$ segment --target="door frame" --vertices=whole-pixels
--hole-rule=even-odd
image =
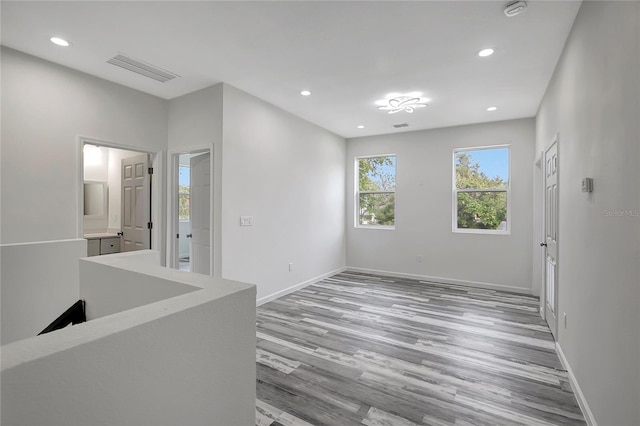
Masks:
[[[546,153],[555,143],[556,147],[557,167],[558,171],[557,180],[557,199],[556,206],[558,218],[556,225],[558,231],[560,227],[559,224],[560,185],[559,178],[560,164],[559,135],[557,132],[549,143],[544,147],[541,157],[542,180],[541,203],[541,209],[542,217],[539,238],[540,243],[546,243],[546,164]],[[540,313],[543,319],[549,324],[549,319],[546,314],[547,298],[547,247],[540,246],[542,251],[541,260],[541,275],[540,298]],[[554,290],[555,333],[554,338],[557,342],[560,322],[560,316],[558,311],[559,303],[559,287],[560,283],[559,276],[559,272],[560,268],[559,263],[559,237],[556,241],[557,252],[555,258],[555,283]]]
[[[209,208],[210,214],[210,275],[214,277],[214,260],[215,256],[214,233],[214,168],[214,149],[213,145],[201,145],[203,146],[186,147],[182,149],[168,150],[168,161],[169,165],[168,170],[167,199],[167,211],[166,264],[168,268],[179,269],[179,241],[176,237],[179,233],[178,200],[179,156],[185,154],[200,154],[208,152],[210,156],[210,174],[211,178],[210,187],[210,204]]]
[[[153,226],[151,233],[151,250],[160,251],[160,260],[161,266],[165,266],[166,238],[166,222],[165,217],[162,213],[165,200],[165,195],[163,190],[165,153],[161,151],[148,150],[140,147],[84,136],[78,136],[77,141],[77,165],[78,163],[76,185],[77,203],[76,207],[77,213],[77,238],[81,239],[84,238],[83,226],[84,206],[83,179],[84,181],[84,157],[83,148],[85,144],[95,145],[100,147],[117,149],[131,151],[149,155],[151,164],[154,170],[151,187],[151,219]]]

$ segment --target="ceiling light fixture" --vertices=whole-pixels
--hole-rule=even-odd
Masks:
[[[486,110],[489,112],[493,112],[497,110],[499,108],[495,106],[490,106],[492,107],[488,107]]]
[[[64,39],[57,37],[51,37],[50,40],[53,43],[59,46],[64,47],[68,47],[72,44],[71,43]]]
[[[362,129],[366,127],[363,125],[358,125],[357,127],[358,129]]]
[[[487,48],[479,51],[477,54],[479,57],[486,57],[490,56],[494,53],[494,49],[488,48]]]
[[[375,102],[379,110],[388,111],[388,114],[393,114],[404,111],[408,113],[413,113],[416,109],[428,106],[429,98],[421,98],[421,92],[413,92],[403,95],[395,93],[387,95],[387,100],[379,100]]]
[[[311,94],[311,92],[307,90],[303,90],[299,93],[303,96],[310,96]]]
[[[526,10],[527,6],[527,5],[526,1],[519,0],[517,1],[511,2],[507,4],[504,10],[504,14],[508,17],[513,17],[518,15],[522,13]]]

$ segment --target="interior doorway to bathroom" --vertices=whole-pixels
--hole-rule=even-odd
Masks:
[[[211,275],[211,261],[212,221],[211,210],[212,168],[211,149],[197,151],[178,153],[172,155],[173,174],[171,211],[173,216],[172,227],[175,238],[171,245],[172,261],[172,266],[180,270]]]
[[[82,221],[82,236],[88,240],[88,256],[147,249],[151,248],[153,222],[151,213],[152,207],[152,178],[153,174],[152,155],[148,153],[103,145],[95,141],[82,140],[82,185],[80,193]]]

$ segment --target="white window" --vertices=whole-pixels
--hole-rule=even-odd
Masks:
[[[370,227],[394,229],[395,223],[395,200],[396,178],[396,155],[383,155],[380,156],[357,157],[355,163],[355,190],[356,219],[355,223],[357,227]]]
[[[459,232],[503,234],[510,234],[510,151],[509,146],[492,146],[490,147],[455,149],[453,157],[453,232]]]

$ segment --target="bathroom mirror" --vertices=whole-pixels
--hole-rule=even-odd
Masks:
[[[87,216],[97,218],[106,216],[107,208],[107,182],[91,181],[84,181],[84,216]]]

